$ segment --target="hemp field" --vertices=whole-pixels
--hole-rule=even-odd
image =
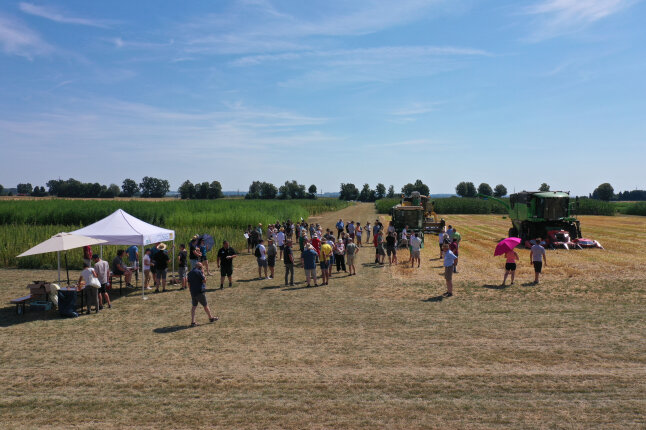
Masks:
[[[495,215],[453,215],[444,217],[462,233],[459,273],[454,276],[454,297],[441,299],[444,288],[435,236],[427,237],[420,269],[373,266],[374,247],[361,248],[356,276],[335,273],[328,287],[304,288],[302,269],[296,268],[296,287],[283,287],[283,267],[278,263],[276,280],[258,280],[254,257],[243,252],[235,262],[234,287],[217,290],[218,278],[209,276],[208,300],[222,320],[209,325],[202,310],[198,308],[198,328],[188,328],[190,303],[188,293],[174,289],[142,301],[140,291],[114,298],[113,309],[75,319],[60,319],[54,314],[30,312],[19,319],[7,300],[25,294],[25,285],[32,279],[54,279],[53,271],[0,270],[0,362],[0,428],[403,428],[644,428],[646,424],[646,243],[646,217],[581,217],[584,236],[598,239],[607,250],[549,251],[545,276],[539,285],[532,285],[527,251],[522,250],[516,285],[501,289],[503,259],[491,257],[496,241],[505,235],[509,221]],[[309,219],[330,227],[340,218],[374,222],[374,205],[359,204]]]

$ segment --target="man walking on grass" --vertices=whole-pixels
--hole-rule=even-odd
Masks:
[[[535,239],[535,244],[531,247],[530,252],[530,262],[534,265],[535,275],[534,284],[539,284],[539,277],[542,271],[543,261],[546,268],[547,266],[546,253],[544,248],[541,244],[543,238],[539,237]]]
[[[417,262],[417,267],[420,268],[420,256],[421,240],[414,231],[411,234],[410,242],[411,264],[411,268],[413,268],[416,260]]]
[[[337,238],[341,238],[340,237],[344,230],[344,223],[342,219],[338,219],[340,220],[336,223],[337,233],[338,231]]]
[[[206,288],[206,279],[203,273],[202,264],[198,262],[188,275],[188,280],[192,302],[191,319],[190,327],[196,327],[195,315],[198,304],[202,305],[208,317],[210,322],[216,322],[219,318],[212,315],[205,296]]]
[[[450,251],[448,243],[443,245],[444,259],[444,275],[446,282],[447,287],[447,291],[442,295],[445,297],[450,297],[453,295],[452,292],[453,286],[452,282],[452,278],[454,271],[454,266],[457,265],[458,257],[454,253]]]
[[[223,288],[225,277],[228,277],[229,283],[229,287],[232,287],[233,260],[237,255],[234,249],[230,247],[228,241],[224,239],[222,248],[219,249],[217,255],[217,267],[220,268],[221,280],[220,285],[220,289],[224,289]]]

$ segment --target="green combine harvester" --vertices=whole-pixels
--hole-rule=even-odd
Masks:
[[[583,239],[581,235],[580,222],[573,214],[572,205],[569,192],[556,191],[536,192],[522,192],[511,194],[508,202],[494,197],[478,194],[481,198],[494,200],[504,206],[508,211],[513,226],[508,230],[508,237],[520,237],[527,248],[533,239],[540,237],[544,239],[546,243],[552,247],[576,248],[591,247],[598,247],[598,242],[587,239]],[[595,242],[595,246],[587,245],[588,242]]]
[[[444,219],[439,219],[437,215],[434,211],[434,202],[430,201],[429,197],[421,194],[415,191],[409,196],[402,195],[401,202],[391,208],[391,215],[394,227],[398,235],[402,231],[404,227],[408,226],[408,232],[415,232],[423,240],[425,234],[433,233],[437,234],[444,229],[445,223]]]

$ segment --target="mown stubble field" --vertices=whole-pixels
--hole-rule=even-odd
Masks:
[[[8,303],[0,311],[0,351],[3,371],[0,375],[0,427],[9,428],[406,428],[644,428],[646,424],[646,349],[645,334],[646,274],[646,219],[638,217],[582,217],[583,234],[599,240],[607,250],[550,251],[544,281],[533,286],[527,251],[523,250],[516,285],[500,289],[504,261],[491,257],[496,241],[505,235],[509,221],[497,216],[459,216],[446,217],[462,234],[460,273],[455,276],[455,297],[440,299],[444,290],[435,237],[428,237],[420,269],[373,266],[373,248],[364,247],[359,255],[358,277],[334,276],[328,287],[304,288],[302,269],[296,270],[297,286],[283,287],[283,268],[278,263],[276,280],[257,280],[253,257],[244,253],[236,261],[234,288],[214,291],[217,277],[210,277],[208,298],[222,320],[212,325],[198,308],[198,328],[188,328],[190,305],[188,293],[172,290],[143,301],[137,292],[114,300],[113,309],[70,320],[32,311],[19,320]],[[0,295],[2,303],[25,294],[25,285],[32,279],[54,279],[55,272],[1,270]],[[338,218],[375,221],[373,206],[360,204],[313,219],[331,227]]]

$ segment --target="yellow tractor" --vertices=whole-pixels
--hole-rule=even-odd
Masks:
[[[404,227],[408,226],[410,231],[414,231],[419,234],[438,233],[444,229],[445,221],[439,218],[434,209],[434,202],[430,201],[429,197],[422,195],[419,192],[415,191],[409,196],[402,195],[401,199],[401,203],[395,206],[391,210],[391,214],[394,226],[397,232],[401,232]]]

